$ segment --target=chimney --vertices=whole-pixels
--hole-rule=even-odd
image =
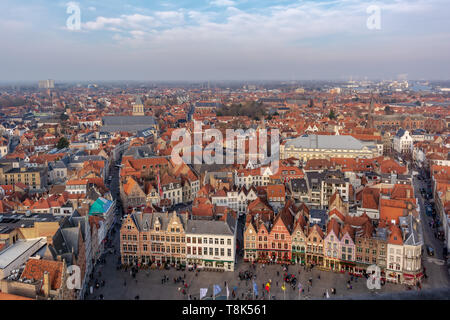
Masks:
[[[407,198],[411,198],[410,190],[408,187],[406,190],[406,196]]]
[[[43,287],[42,289],[44,293],[45,297],[49,297],[50,293],[50,281],[49,272],[45,271],[44,274]]]

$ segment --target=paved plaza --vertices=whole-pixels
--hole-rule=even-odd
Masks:
[[[174,269],[166,270],[139,270],[134,279],[128,271],[116,269],[118,255],[108,254],[106,258],[106,263],[97,266],[94,279],[105,280],[104,286],[94,290],[93,295],[88,295],[86,299],[97,299],[102,295],[105,300],[113,299],[124,300],[134,299],[138,295],[140,300],[180,300],[199,299],[200,288],[208,288],[207,298],[211,298],[213,285],[217,284],[223,289],[216,299],[224,299],[226,295],[225,280],[228,285],[230,293],[230,301],[232,297],[232,290],[235,289],[235,298],[240,300],[252,297],[252,280],[240,281],[238,276],[240,271],[250,270],[251,264],[243,262],[238,263],[234,272],[200,271],[197,276],[191,271],[178,271]],[[268,294],[262,295],[263,290],[262,286],[271,279],[272,283],[270,295],[272,299],[280,300],[315,299],[324,299],[324,294],[327,289],[331,298],[349,298],[359,295],[374,296],[389,292],[392,293],[405,291],[409,289],[404,285],[386,284],[379,290],[372,291],[367,288],[365,278],[360,278],[351,282],[352,289],[347,289],[347,281],[351,278],[346,274],[336,273],[315,269],[306,272],[301,266],[289,266],[288,273],[294,274],[306,292],[300,294],[296,286],[293,290],[287,283],[285,293],[281,289],[284,273],[280,265],[258,265],[253,272],[256,276],[256,282],[259,294],[258,299],[269,299]],[[188,286],[186,295],[182,294],[183,282],[174,283],[174,278],[182,278]],[[162,279],[165,275],[170,280],[163,284]],[[336,288],[336,294],[332,296],[330,288]],[[422,288],[427,289],[426,279]],[[312,277],[312,286],[307,285]],[[100,270],[101,276],[97,276]]]

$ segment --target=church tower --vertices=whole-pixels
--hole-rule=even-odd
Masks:
[[[144,116],[144,107],[142,102],[139,96],[136,98],[136,102],[133,105],[133,111],[132,115],[135,116]]]

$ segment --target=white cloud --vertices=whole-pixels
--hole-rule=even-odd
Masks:
[[[210,5],[217,6],[234,6],[236,4],[235,1],[229,0],[214,0],[210,2]]]

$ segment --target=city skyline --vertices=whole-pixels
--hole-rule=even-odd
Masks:
[[[356,79],[394,79],[406,74],[408,79],[427,80],[448,79],[450,68],[447,58],[450,54],[448,13],[449,9],[442,0],[425,1],[421,0],[377,1],[274,1],[232,0],[198,1],[155,1],[149,4],[144,1],[129,1],[125,4],[118,1],[103,3],[98,1],[54,2],[42,0],[25,1],[18,4],[10,0],[0,3],[0,39],[4,45],[0,58],[4,65],[0,81],[37,80],[47,78],[63,81],[81,81],[91,79],[110,81],[131,81],[215,81],[224,80],[251,81],[259,79],[272,80],[347,80],[352,77]],[[73,13],[66,13],[69,6],[78,6],[80,10],[80,30],[69,30],[67,22]],[[368,29],[367,22],[373,11],[367,9],[375,4],[380,10],[380,29]]]

